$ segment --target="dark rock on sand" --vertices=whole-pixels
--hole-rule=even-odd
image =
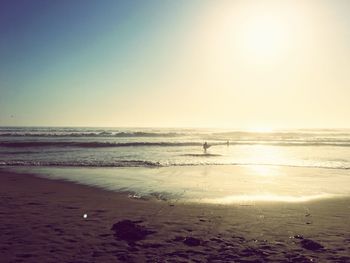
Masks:
[[[143,226],[138,225],[137,222],[140,222],[138,221],[134,222],[130,220],[123,220],[114,224],[111,229],[115,232],[115,236],[119,239],[124,240],[128,242],[133,242],[144,239],[146,236],[155,232],[147,229]]]
[[[306,249],[315,251],[320,250],[324,248],[322,245],[317,242],[314,241],[310,239],[302,239],[301,244],[302,247]]]
[[[183,242],[185,244],[189,246],[199,246],[201,244],[201,240],[193,237],[186,237]]]

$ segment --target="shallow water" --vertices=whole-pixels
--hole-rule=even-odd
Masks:
[[[72,168],[14,167],[15,171],[30,172],[52,179],[61,179],[115,191],[124,192],[132,198],[141,198],[145,199],[154,198],[171,202],[192,202],[226,204],[238,203],[243,204],[250,204],[263,201],[294,202],[304,202],[319,199],[350,196],[350,174],[348,170],[311,168],[248,165],[244,166],[192,166],[149,168],[139,167],[117,168]]]

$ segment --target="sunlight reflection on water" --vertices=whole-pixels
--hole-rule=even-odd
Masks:
[[[217,204],[221,204],[252,203],[257,202],[291,202],[289,203],[305,202],[314,200],[327,198],[336,197],[336,195],[327,194],[323,194],[306,196],[289,196],[281,195],[267,194],[262,195],[235,195],[227,196],[220,198],[214,198],[210,199],[206,198],[201,200],[193,201],[196,202]]]
[[[23,168],[24,171],[31,171],[47,178],[65,180],[119,192],[125,192],[142,198],[162,196],[162,200],[188,202],[196,202],[222,204],[270,201],[293,202],[304,202],[324,198],[350,195],[350,176],[348,171],[331,169],[305,168],[255,165],[235,166],[212,166],[191,166],[152,168],[93,168]]]

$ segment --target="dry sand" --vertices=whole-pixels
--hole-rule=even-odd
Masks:
[[[226,262],[350,262],[350,203],[348,198],[298,203],[256,203],[252,205],[209,205],[170,203],[165,201],[129,199],[126,194],[107,191],[66,182],[46,179],[27,174],[18,174],[0,169],[0,262]],[[134,221],[116,225],[112,230],[113,225],[123,220]],[[87,218],[82,217],[87,213]]]

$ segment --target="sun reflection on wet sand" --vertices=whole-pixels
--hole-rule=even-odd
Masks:
[[[338,170],[329,170],[313,168],[285,167],[268,165],[216,166],[202,166],[165,167],[156,169],[137,168],[112,169],[91,169],[33,168],[32,171],[42,176],[54,179],[62,179],[103,188],[109,190],[127,192],[140,198],[145,197],[161,196],[170,201],[210,203],[220,204],[265,202],[304,202],[318,199],[350,196],[349,188],[350,178],[348,171]]]
[[[258,176],[269,177],[273,177],[277,176],[281,174],[280,169],[279,171],[278,167],[269,166],[257,165],[252,165],[248,167],[253,173],[254,176]]]
[[[197,201],[200,202],[216,204],[236,204],[262,202],[286,202],[291,203],[304,202],[326,198],[335,197],[335,195],[328,194],[324,194],[305,196],[294,196],[284,195],[266,194],[261,195],[232,195],[219,198],[208,198]]]

